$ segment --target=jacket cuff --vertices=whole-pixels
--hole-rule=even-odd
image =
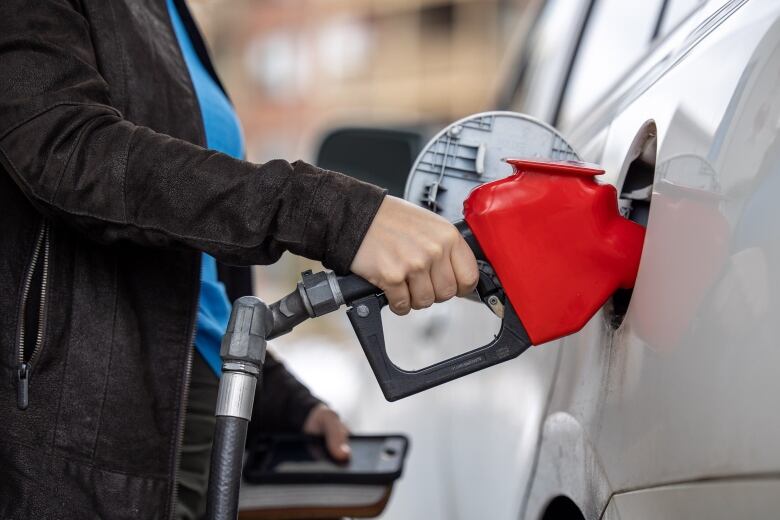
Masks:
[[[297,433],[301,432],[306,419],[314,406],[321,403],[310,391],[287,370],[283,364],[274,357],[272,353],[268,351],[260,383],[256,389],[255,402],[249,427],[248,439],[250,446],[258,436],[277,433]]]
[[[320,259],[325,267],[333,270],[338,274],[347,274],[359,247],[387,193],[386,190],[339,173],[321,169],[298,160],[293,165],[296,177],[317,177],[317,185],[310,200],[309,213],[304,226],[303,242],[311,252],[310,256]]]
[[[291,403],[287,420],[287,424],[290,431],[297,432],[303,432],[304,424],[313,408],[323,402],[315,397],[311,394],[304,396],[300,396],[298,400],[294,403]]]

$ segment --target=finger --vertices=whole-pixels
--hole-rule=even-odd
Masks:
[[[433,285],[433,289],[435,294],[435,302],[442,302],[450,299],[457,294],[458,287],[450,256],[448,255],[436,260],[433,265],[431,271],[431,281]]]
[[[473,292],[476,287],[479,277],[476,260],[474,254],[464,240],[460,239],[450,253],[452,266],[457,282],[457,294],[460,296],[465,296]]]
[[[351,450],[348,443],[348,439],[349,433],[347,429],[335,413],[329,415],[324,425],[324,432],[326,444],[328,451],[333,458],[339,461],[344,461],[348,460],[351,454]]]
[[[430,272],[425,271],[421,272],[414,272],[409,275],[408,284],[412,309],[421,309],[426,308],[433,304],[435,299],[435,294]]]
[[[384,293],[387,299],[392,312],[398,315],[405,315],[409,313],[410,309],[410,294],[409,289],[405,281],[401,283],[388,286],[384,289]]]

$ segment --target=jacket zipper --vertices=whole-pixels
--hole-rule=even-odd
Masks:
[[[180,412],[177,431],[176,445],[176,449],[174,457],[173,488],[171,496],[171,504],[169,510],[169,518],[173,519],[176,512],[178,496],[178,482],[179,470],[187,412],[194,348],[194,344],[197,331],[197,310],[195,316],[190,328],[189,340],[185,366],[184,387],[180,403]],[[199,284],[197,284],[197,291],[195,294],[195,300],[197,306],[199,303]],[[200,262],[198,262],[198,267],[197,272],[200,273]]]
[[[179,421],[177,435],[176,450],[174,460],[175,464],[171,504],[170,518],[173,519],[176,512],[178,496],[178,485],[179,467],[181,460],[181,455],[187,411],[189,390],[194,347],[189,346],[185,366],[184,388],[180,405],[182,410]],[[195,335],[193,332],[192,337],[192,341],[194,341]]]
[[[29,383],[31,368],[39,355],[43,344],[45,327],[45,312],[47,301],[49,267],[50,235],[48,222],[44,220],[39,229],[36,239],[32,257],[25,276],[22,293],[21,305],[19,315],[19,330],[17,348],[17,405],[20,410],[26,410],[29,403]],[[40,293],[37,328],[33,352],[26,358],[25,346],[26,336],[25,324],[27,308],[34,276],[39,262],[42,262]]]

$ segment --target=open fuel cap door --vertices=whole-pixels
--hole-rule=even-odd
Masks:
[[[512,167],[502,161],[507,158],[522,158],[553,161],[579,161],[577,154],[554,128],[538,120],[518,113],[499,111],[494,111],[472,115],[451,124],[442,130],[422,149],[409,174],[404,195],[405,199],[436,212],[452,222],[462,219],[463,202],[473,188],[487,182],[506,177],[512,173]]]

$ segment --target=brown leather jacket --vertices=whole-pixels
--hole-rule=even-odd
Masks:
[[[319,260],[339,272],[345,273],[384,195],[378,188],[299,162],[248,163],[206,149],[198,105],[163,0],[5,0],[0,3],[0,339],[0,518],[165,518],[171,516],[173,487],[198,300],[200,250],[223,262],[247,265],[274,262],[285,250]],[[206,63],[205,49],[190,20],[191,36]],[[27,410],[16,405],[25,384],[29,391]]]

